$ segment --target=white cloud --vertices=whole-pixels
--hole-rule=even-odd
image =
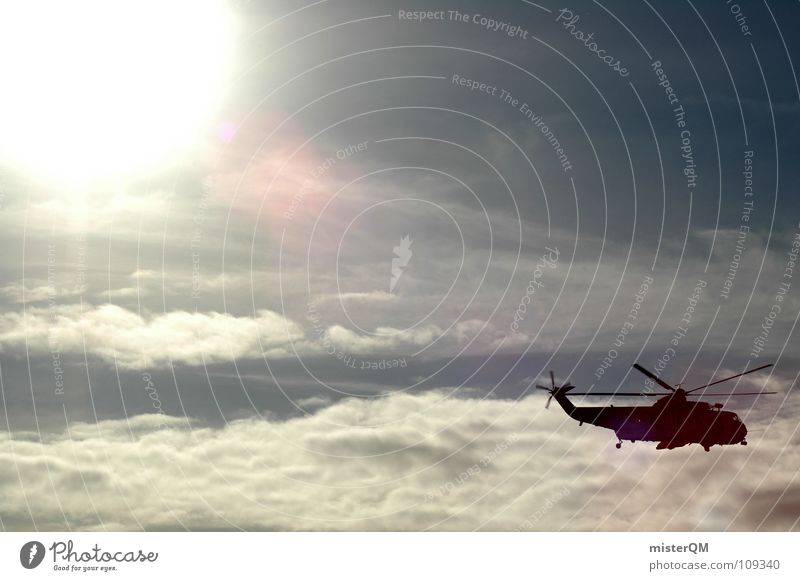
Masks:
[[[346,302],[351,302],[357,304],[382,303],[397,301],[399,297],[395,294],[384,291],[376,290],[366,292],[344,292],[337,294],[323,295],[319,300],[325,302],[341,301]]]
[[[431,325],[405,330],[388,327],[376,327],[374,335],[363,335],[339,325],[333,325],[327,329],[328,336],[334,345],[341,350],[356,353],[375,353],[404,348],[422,347],[430,343],[443,333],[437,326]]]
[[[306,411],[313,410],[330,405],[332,402],[328,397],[322,396],[312,396],[310,397],[297,399],[293,401],[298,407]]]
[[[137,280],[152,280],[161,278],[161,273],[155,270],[149,269],[139,269],[130,274],[131,277]]]
[[[96,294],[98,297],[115,298],[121,299],[130,298],[134,298],[148,293],[148,290],[140,287],[122,287]]]
[[[21,312],[10,312],[0,315],[0,350],[21,352],[26,345],[31,355],[46,353],[56,350],[62,353],[85,353],[98,357],[105,362],[127,368],[162,367],[172,362],[193,365],[207,364],[241,358],[257,358],[263,355],[276,358],[289,358],[297,355],[323,355],[331,344],[340,352],[361,356],[412,352],[437,341],[438,351],[452,350],[455,345],[466,342],[478,330],[479,321],[470,321],[457,325],[443,338],[440,327],[429,325],[405,330],[388,327],[377,327],[373,334],[361,333],[339,325],[304,330],[293,321],[272,311],[260,310],[256,316],[235,316],[227,313],[174,311],[161,314],[143,314],[109,303],[98,306],[73,304],[29,308]],[[111,295],[118,297],[136,296],[137,288],[131,287],[112,290]],[[497,336],[490,325],[485,332],[487,336]]]
[[[13,303],[22,304],[20,303],[39,302],[79,295],[82,289],[78,287],[69,288],[65,285],[48,284],[47,280],[29,279],[23,283],[22,280],[0,287],[0,296],[4,297]]]
[[[88,353],[127,368],[147,367],[165,365],[170,361],[192,365],[222,361],[242,357],[259,357],[263,351],[279,356],[292,340],[302,338],[302,332],[296,324],[273,312],[265,310],[259,311],[255,317],[240,317],[218,312],[194,313],[179,311],[153,315],[141,315],[111,304],[105,304],[97,307],[74,305],[55,306],[51,308],[31,308],[24,312],[16,312],[0,315],[0,348],[7,351],[26,344],[31,352],[44,352],[54,349],[64,352]]]
[[[85,353],[99,358],[107,364],[115,364],[125,368],[150,368],[167,366],[170,362],[191,365],[209,364],[243,358],[258,358],[263,355],[274,358],[291,358],[297,355],[324,355],[326,345],[332,344],[339,351],[356,355],[380,354],[422,348],[441,335],[441,330],[435,325],[406,330],[383,327],[376,328],[374,335],[362,334],[338,325],[326,327],[321,338],[312,331],[307,332],[290,319],[269,310],[259,310],[255,316],[235,316],[227,313],[174,311],[160,314],[141,314],[110,303],[97,306],[76,304],[29,308],[20,312],[10,312],[0,315],[0,349],[4,352],[22,352],[25,346],[31,355],[48,353],[53,350],[63,353]],[[136,288],[112,290],[114,296],[135,295]]]
[[[40,444],[32,434],[0,435],[0,460],[6,468],[0,476],[5,528],[32,528],[31,515],[40,529],[65,529],[62,509],[72,529],[233,528],[295,530],[360,530],[487,529],[576,530],[796,529],[798,487],[793,482],[799,461],[795,422],[777,420],[761,442],[704,452],[698,446],[658,453],[652,444],[627,445],[617,451],[610,431],[578,426],[558,409],[543,410],[544,397],[529,397],[518,402],[453,398],[438,392],[419,395],[401,394],[374,400],[346,399],[313,415],[281,422],[243,419],[217,429],[169,416],[151,415],[91,424],[73,424],[67,433],[46,437]]]

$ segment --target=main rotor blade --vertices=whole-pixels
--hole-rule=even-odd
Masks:
[[[675,388],[662,380],[648,370],[637,364],[633,364],[633,367],[657,383],[661,386],[669,390],[674,392]]]
[[[714,393],[686,394],[692,397],[706,397],[729,396],[752,396],[773,394],[777,394],[779,392],[771,391],[763,391],[761,392],[751,392],[729,393]]]
[[[665,397],[665,394],[661,393],[637,393],[615,392],[588,392],[580,393],[570,392],[569,395],[573,396],[648,396]]]
[[[551,389],[541,385],[536,384],[538,385],[535,385],[535,388],[546,391],[550,392],[552,391]]]
[[[551,369],[549,373],[551,380],[551,386],[554,390],[555,388],[554,372]]]
[[[754,369],[735,375],[709,383],[708,384],[693,388],[687,391],[687,394],[716,384],[740,377],[744,375],[758,371],[772,366],[775,364],[771,363]]]

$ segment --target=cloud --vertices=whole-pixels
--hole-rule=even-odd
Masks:
[[[227,313],[175,311],[161,314],[142,314],[109,303],[98,306],[73,304],[30,308],[21,312],[10,312],[0,315],[0,351],[23,353],[25,348],[33,356],[52,352],[86,354],[97,357],[105,363],[131,369],[165,367],[171,362],[189,365],[209,364],[243,358],[259,358],[264,355],[274,358],[290,358],[297,355],[323,355],[327,346],[334,346],[338,351],[360,355],[381,354],[422,348],[441,336],[442,331],[433,325],[405,330],[379,326],[373,334],[359,333],[338,325],[315,328],[307,332],[290,319],[271,311],[261,310],[253,317],[244,316],[238,317]],[[463,340],[464,329],[458,327],[447,340],[450,346],[454,340]],[[112,295],[119,296],[135,293],[136,288],[112,290]]]
[[[132,193],[120,191],[110,195],[106,191],[86,193],[77,199],[66,195],[54,195],[49,189],[42,192],[29,192],[33,198],[32,203],[12,207],[0,217],[0,223],[16,226],[24,220],[33,237],[45,235],[51,238],[56,224],[58,235],[69,234],[88,235],[94,233],[108,233],[112,226],[116,235],[123,233],[133,237],[141,234],[141,221],[159,221],[169,214],[172,191],[158,189],[153,191]],[[132,216],[142,219],[131,219]]]
[[[131,278],[138,280],[156,280],[161,277],[161,273],[155,270],[149,269],[139,269],[130,274]]]
[[[31,308],[24,312],[13,312],[0,315],[0,349],[7,351],[26,345],[31,352],[48,352],[53,349],[63,353],[86,353],[126,368],[162,366],[172,362],[193,365],[223,361],[241,357],[258,357],[262,354],[281,355],[292,339],[300,339],[303,333],[294,323],[275,313],[267,310],[258,311],[255,317],[240,317],[218,312],[194,313],[178,311],[155,315],[144,315],[110,304],[96,306],[66,305],[49,308]]]
[[[337,294],[326,295],[318,299],[322,302],[345,301],[357,304],[381,303],[390,302],[398,300],[398,295],[393,294],[385,291],[376,290],[367,292],[344,292]]]
[[[59,298],[62,298],[79,295],[82,289],[79,287],[70,288],[65,285],[61,285],[49,284],[47,280],[30,279],[24,283],[20,280],[0,287],[0,297],[6,298],[9,302],[18,304],[34,302],[54,301]]]
[[[325,396],[312,396],[310,397],[294,400],[294,402],[300,409],[307,410],[315,409],[327,406],[331,404],[332,400]]]
[[[21,312],[10,312],[0,315],[0,351],[34,356],[52,352],[86,354],[97,357],[105,363],[131,369],[166,367],[172,362],[188,365],[203,365],[245,358],[291,358],[299,355],[322,356],[333,347],[339,352],[361,355],[374,355],[401,352],[406,353],[426,346],[443,335],[441,329],[433,325],[409,329],[378,327],[373,334],[359,333],[339,325],[322,326],[317,323],[313,329],[305,330],[292,320],[272,311],[260,310],[253,316],[236,316],[227,313],[175,311],[159,314],[140,313],[109,303],[98,306],[76,304],[29,308]],[[457,341],[465,340],[463,326],[457,326],[444,340],[448,349]],[[112,290],[112,295],[123,296],[136,292],[136,288]]]
[[[429,325],[412,329],[397,329],[389,327],[378,327],[375,331],[375,335],[369,336],[358,333],[339,325],[333,325],[327,329],[327,334],[333,344],[341,350],[358,353],[378,353],[403,348],[423,347],[437,338],[443,332],[436,325]]]
[[[557,409],[543,410],[543,397],[531,396],[517,402],[448,397],[444,391],[419,395],[399,394],[377,399],[345,399],[309,416],[282,421],[243,419],[219,427],[157,414],[72,426],[64,433],[37,438],[35,434],[0,435],[0,459],[7,468],[0,477],[3,523],[8,529],[65,529],[104,529],[415,530],[517,530],[706,530],[797,529],[797,433],[792,421],[778,420],[769,441],[703,452],[698,446],[660,453],[650,444],[627,445],[617,452],[611,432],[578,426]],[[761,483],[767,471],[770,483]]]

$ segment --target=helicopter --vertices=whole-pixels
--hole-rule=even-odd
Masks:
[[[747,427],[735,413],[722,410],[723,404],[689,401],[689,397],[742,395],[753,396],[778,393],[773,391],[713,394],[695,393],[714,385],[771,367],[772,363],[687,390],[680,385],[674,386],[667,383],[637,363],[631,366],[645,375],[670,394],[648,392],[632,393],[610,392],[572,393],[572,395],[589,396],[661,397],[653,404],[648,406],[606,407],[577,407],[567,398],[567,394],[577,387],[568,382],[561,386],[556,386],[554,374],[550,371],[551,387],[536,384],[536,388],[551,393],[544,407],[548,408],[552,399],[556,400],[570,417],[578,421],[580,426],[586,423],[613,430],[618,438],[616,448],[620,449],[623,441],[655,441],[657,450],[672,449],[695,443],[700,444],[707,453],[713,445],[747,445]]]

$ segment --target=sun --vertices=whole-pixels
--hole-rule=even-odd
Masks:
[[[0,76],[4,88],[0,93],[0,155],[3,161],[40,176],[74,183],[127,174],[161,163],[180,152],[194,141],[221,97],[231,53],[232,21],[222,0],[29,0],[0,3]]]

